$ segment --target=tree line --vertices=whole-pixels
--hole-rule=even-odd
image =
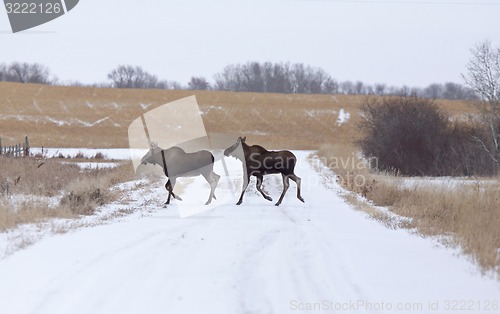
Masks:
[[[52,75],[47,67],[38,63],[26,63],[14,62],[10,64],[0,64],[0,81],[77,86],[86,86],[124,88],[169,89],[212,90],[242,92],[296,93],[311,94],[337,94],[360,95],[416,95],[427,98],[456,99],[462,99],[467,100],[476,99],[477,95],[471,87],[451,82],[441,84],[435,83],[423,88],[419,88],[404,86],[389,86],[385,84],[366,84],[361,81],[338,81],[321,68],[309,66],[302,63],[276,62],[277,63],[252,61],[242,64],[230,64],[214,75],[212,84],[205,77],[193,76],[187,84],[161,79],[138,66],[126,65],[120,65],[110,71],[107,76],[108,83],[83,84],[78,82],[61,83]]]
[[[8,65],[0,64],[0,81],[4,81],[25,83],[52,84],[56,81],[50,77],[50,73],[49,69],[45,66],[38,63],[24,63],[14,62]]]

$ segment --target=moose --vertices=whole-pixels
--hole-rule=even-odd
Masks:
[[[164,173],[168,178],[165,188],[168,192],[168,198],[164,205],[170,204],[171,196],[178,200],[183,201],[180,197],[173,192],[177,177],[192,177],[202,175],[210,185],[211,189],[209,197],[205,205],[211,204],[212,199],[216,199],[215,193],[215,189],[218,183],[220,176],[213,171],[214,161],[214,157],[211,152],[204,150],[192,153],[187,153],[181,148],[176,146],[166,149],[153,145],[141,160],[141,164],[145,165],[147,164],[160,165],[163,169]]]
[[[244,171],[242,191],[237,206],[242,203],[243,197],[251,176],[255,176],[257,180],[256,184],[256,188],[267,201],[272,201],[272,198],[264,193],[262,189],[263,176],[269,174],[274,174],[281,173],[283,180],[283,191],[278,201],[275,205],[279,207],[290,185],[289,178],[297,183],[297,197],[300,201],[305,202],[301,195],[301,178],[294,174],[294,170],[297,160],[295,155],[291,152],[286,150],[278,151],[269,151],[263,147],[258,145],[249,146],[246,142],[246,137],[239,137],[235,143],[224,151],[224,155],[234,157],[242,161]]]

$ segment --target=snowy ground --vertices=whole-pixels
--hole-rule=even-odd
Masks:
[[[68,233],[49,236],[29,247],[0,260],[0,312],[5,313],[197,313],[452,313],[464,309],[471,313],[500,313],[500,282],[478,274],[477,269],[455,250],[445,248],[431,239],[423,239],[404,230],[391,230],[350,207],[338,194],[340,189],[327,169],[316,171],[307,158],[308,152],[297,152],[299,161],[296,173],[303,178],[304,205],[295,198],[295,186],[293,182],[282,205],[276,207],[249,188],[241,207],[234,205],[237,199],[230,187],[241,185],[241,169],[238,162],[229,159],[230,181],[222,178],[217,191],[218,200],[199,215],[180,218],[179,212],[194,207],[206,209],[202,204],[208,195],[208,186],[201,177],[183,180],[178,191],[186,204],[176,201],[168,208],[160,207],[167,197],[161,182],[139,184],[121,203],[133,209],[133,213],[102,225],[77,229]],[[275,201],[279,195],[279,177],[269,177],[263,184]],[[224,174],[220,161],[215,171]],[[105,212],[115,205],[109,205],[100,212]]]

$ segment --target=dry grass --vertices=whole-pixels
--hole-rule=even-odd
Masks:
[[[37,199],[28,199],[16,204],[13,204],[3,197],[0,201],[0,231],[4,231],[15,227],[21,224],[34,223],[51,218],[70,218],[75,216],[66,208],[59,208],[55,209],[50,207],[48,201]]]
[[[115,197],[110,191],[110,187],[120,182],[130,180],[133,176],[133,168],[128,164],[111,169],[89,170],[82,171],[77,166],[59,162],[57,159],[39,160],[31,158],[19,158],[19,159],[0,157],[1,170],[0,175],[0,231],[13,228],[20,224],[38,222],[50,218],[68,218],[92,214],[97,206],[105,204]]]
[[[395,221],[385,213],[379,211],[368,203],[360,201],[354,194],[346,194],[345,198],[357,208],[366,212],[389,227],[415,228],[420,234],[427,236],[435,236],[446,235],[447,244],[458,246],[476,262],[484,272],[493,271],[500,276],[500,178],[493,179],[459,183],[451,187],[444,185],[437,186],[424,182],[407,188],[403,183],[403,179],[394,174],[375,174],[370,171],[364,162],[355,157],[353,147],[324,145],[317,153],[337,174],[337,180],[344,188],[366,197],[373,205],[387,207],[394,213],[412,220]],[[340,165],[336,160],[351,160],[356,158],[358,163],[346,162]]]
[[[485,270],[496,270],[500,275],[500,191],[499,187],[500,179],[497,179],[497,185],[486,185],[479,182],[474,186],[467,184],[462,184],[456,187],[452,191],[447,187],[436,187],[423,185],[415,188],[408,188],[402,189],[388,185],[383,189],[378,188],[374,190],[374,194],[384,192],[381,190],[386,190],[393,195],[391,210],[396,213],[413,219],[413,224],[422,233],[428,235],[452,235],[452,243],[459,245],[467,254],[471,254],[481,267]],[[396,189],[400,191],[390,191]],[[390,199],[386,195],[386,200]]]

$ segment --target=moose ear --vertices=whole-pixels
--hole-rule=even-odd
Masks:
[[[241,138],[241,142],[245,142],[246,141],[246,137],[242,137],[244,138]]]

